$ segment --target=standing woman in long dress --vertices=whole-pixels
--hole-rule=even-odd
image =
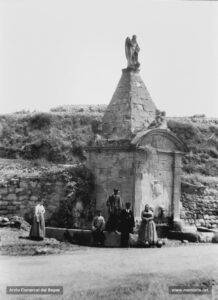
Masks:
[[[142,212],[141,217],[142,221],[139,229],[138,244],[141,246],[152,246],[156,244],[157,242],[157,237],[156,226],[153,220],[153,210],[148,206],[150,205],[146,204],[144,209]]]
[[[41,200],[39,200],[39,202],[35,207],[34,215],[33,219],[33,223],[30,232],[30,238],[38,240],[43,240],[45,236],[45,221],[44,219],[45,209],[43,205],[43,201]]]

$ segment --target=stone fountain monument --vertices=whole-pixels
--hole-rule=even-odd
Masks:
[[[95,190],[96,208],[101,210],[106,219],[108,215],[106,205],[106,201],[108,197],[112,192],[114,188],[118,188],[123,202],[131,202],[134,213],[136,219],[140,218],[141,212],[146,203],[153,207],[155,217],[163,223],[180,220],[180,187],[181,159],[183,154],[186,150],[185,144],[168,129],[165,117],[165,113],[158,110],[149,93],[140,75],[138,56],[140,49],[137,42],[137,38],[134,34],[133,39],[127,38],[125,42],[125,49],[127,61],[127,68],[123,69],[120,80],[103,117],[102,127],[102,131],[91,145],[85,149],[87,154],[87,164],[94,174],[95,178]]]

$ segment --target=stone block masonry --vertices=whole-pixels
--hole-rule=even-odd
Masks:
[[[83,213],[83,220],[84,226],[87,226],[88,218],[87,216],[91,213],[91,196],[93,188],[93,175],[85,166],[81,165],[69,166],[61,166],[51,169],[33,174],[24,175],[19,177],[16,175],[9,179],[5,179],[0,182],[0,216],[5,216],[10,217],[13,215],[17,215],[25,218],[25,220],[31,223],[34,211],[34,207],[39,199],[43,199],[46,212],[45,215],[46,225],[53,224],[52,226],[57,226],[71,228],[74,224],[78,213]],[[80,210],[82,206],[83,211]],[[66,209],[68,212],[66,215]]]
[[[121,192],[123,201],[132,203],[133,195],[133,172],[132,168],[133,162],[133,153],[129,151],[125,151],[123,150],[119,151],[112,149],[108,149],[104,151],[90,151],[88,161],[89,167],[95,176],[95,191],[97,202],[97,209],[101,209],[104,216],[107,218],[107,212],[106,201],[108,197],[113,191],[114,188],[118,188]]]
[[[137,131],[147,127],[153,120],[155,116],[156,108],[144,83],[142,80],[138,70],[123,69],[121,78],[115,91],[110,103],[107,108],[102,122],[103,124],[103,131],[102,133],[105,137],[113,139],[121,138],[122,139],[131,139],[133,133],[137,132]]]
[[[33,214],[34,208],[38,199],[44,199],[45,201],[46,213],[45,217],[47,221],[53,213],[59,206],[60,201],[64,198],[64,188],[65,184],[61,178],[59,173],[54,175],[42,176],[19,178],[13,178],[4,182],[0,184],[0,215],[10,216],[14,215],[18,215],[23,217],[27,220],[31,219]]]
[[[196,193],[189,191],[183,191],[181,198],[182,210],[181,208],[180,216],[187,224],[206,227],[214,229],[218,227],[218,194],[210,194],[210,189],[206,189],[200,193]]]

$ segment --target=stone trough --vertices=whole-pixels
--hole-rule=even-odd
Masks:
[[[185,226],[180,229],[182,230],[169,230],[167,237],[170,239],[182,240],[186,240],[190,242],[210,242],[217,243],[218,241],[218,230],[214,229],[213,230],[211,229],[200,227],[199,228],[194,226]]]
[[[50,227],[46,227],[46,237],[50,238],[54,238],[60,241],[68,241],[74,244],[76,244],[86,246],[94,246],[94,244],[91,230],[77,229],[58,228]],[[120,245],[120,241],[121,233],[119,232],[110,232],[104,231],[105,239],[104,245],[107,247],[119,247]],[[166,229],[164,225],[162,229],[161,227],[163,226],[158,226],[157,229],[158,237],[161,238],[166,238],[167,236],[167,227]],[[136,246],[138,237],[138,234],[130,234],[130,241],[129,239],[130,246]]]
[[[176,231],[169,230],[169,227],[160,225],[157,225],[157,231],[159,240],[160,239],[166,238],[174,240],[186,241],[191,242],[203,242],[201,243],[207,242],[218,243],[218,232],[216,231],[209,232],[195,231],[190,232],[190,230],[186,232]],[[68,241],[74,244],[86,246],[94,246],[94,244],[91,230],[77,229],[58,228],[52,227],[46,227],[46,237],[50,238],[54,238],[60,241]],[[104,231],[105,241],[104,245],[107,247],[120,247],[120,237],[121,235],[118,231],[117,233]],[[138,234],[130,234],[130,241],[129,239],[130,246],[136,246],[137,242]]]
[[[68,241],[74,244],[76,244],[86,246],[94,246],[94,244],[91,230],[75,229],[58,228],[50,227],[46,227],[46,237],[50,238],[54,238],[60,241]],[[105,243],[104,243],[106,247],[119,247],[120,243],[120,233],[111,232],[111,233],[104,231],[105,239]],[[132,244],[135,239],[134,239],[136,235],[132,235],[131,242],[132,240]]]

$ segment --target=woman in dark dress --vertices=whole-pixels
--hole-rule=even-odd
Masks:
[[[156,226],[153,220],[153,210],[148,206],[150,205],[146,204],[144,210],[142,211],[141,218],[142,219],[141,224],[139,229],[138,244],[138,245],[143,246],[151,246],[156,244],[157,242],[157,237]]]

